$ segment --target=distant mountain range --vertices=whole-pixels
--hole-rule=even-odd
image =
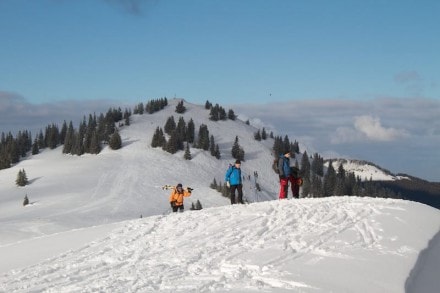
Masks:
[[[345,171],[352,172],[363,180],[372,180],[384,187],[388,188],[401,195],[401,198],[426,204],[440,209],[440,182],[431,182],[406,174],[399,173],[395,174],[371,162],[360,160],[339,159],[332,160],[335,170],[341,164],[343,164]]]

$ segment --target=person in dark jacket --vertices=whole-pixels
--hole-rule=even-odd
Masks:
[[[236,160],[234,165],[229,167],[225,175],[225,179],[226,183],[230,188],[230,194],[231,204],[240,203],[238,204],[243,204],[242,178],[241,173],[241,162],[240,160]],[[236,196],[235,194],[237,190],[238,192],[238,199],[236,202]]]
[[[291,155],[290,151],[286,151],[278,160],[278,168],[280,183],[280,188],[279,199],[284,199],[288,197],[288,185],[290,181],[292,193],[293,198],[299,198],[299,188],[302,183],[302,179],[299,176],[296,168],[290,166],[290,159]]]

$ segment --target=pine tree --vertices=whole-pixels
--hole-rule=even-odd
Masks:
[[[101,148],[97,132],[95,131],[94,130],[91,136],[91,139],[89,149],[89,153],[94,154],[98,154],[101,152]]]
[[[218,160],[219,158],[220,160],[221,156],[219,149],[219,146],[220,145],[216,144],[214,155]]]
[[[233,110],[231,109],[229,109],[228,114],[228,119],[233,120],[237,119],[236,118],[236,116]]]
[[[27,194],[26,194],[23,202],[23,206],[25,206],[29,204],[29,200]]]
[[[197,147],[204,150],[208,150],[210,145],[209,132],[207,125],[203,124],[201,124],[199,128],[198,140]]]
[[[174,116],[170,116],[167,120],[164,126],[164,132],[170,135],[176,128],[176,122],[175,124]]]
[[[212,105],[212,103],[211,103],[207,100],[205,104],[205,109],[207,110],[211,109]]]
[[[32,155],[35,155],[39,153],[38,142],[38,141],[36,138],[32,146]]]
[[[153,148],[158,147],[164,147],[166,141],[162,128],[157,127],[155,132],[153,136],[151,145]]]
[[[186,110],[186,106],[185,108],[183,100],[179,102],[176,107],[175,112],[181,114],[183,114]]]
[[[245,152],[244,152],[243,148],[239,145],[239,141],[238,136],[236,136],[231,152],[233,158],[235,159],[244,161]]]
[[[184,155],[184,159],[187,160],[191,160],[192,158],[190,151],[189,145],[190,144],[186,143],[186,147]]]
[[[195,208],[197,210],[202,210],[202,205],[200,201],[198,200],[197,200]]]
[[[254,132],[254,136],[255,140],[260,141],[261,141],[262,137],[261,139],[261,134],[259,128],[255,134]]]
[[[332,161],[329,161],[329,167],[328,167],[326,175],[324,177],[324,196],[326,197],[333,196],[334,194],[335,189],[336,185],[336,173],[334,167],[333,169]]]
[[[109,145],[111,149],[116,150],[120,149],[122,146],[122,141],[118,131],[116,130],[111,136],[109,141]]]
[[[302,157],[301,163],[301,167],[300,172],[302,173],[300,173],[304,180],[304,178],[310,179],[310,170],[311,168],[308,156],[307,151],[305,151]]]
[[[214,177],[213,181],[210,186],[211,189],[217,189],[217,185],[218,187],[216,179]]]
[[[215,156],[215,144],[214,137],[215,136],[211,135],[210,140],[210,148],[209,148],[211,156]]]
[[[175,131],[173,131],[170,136],[169,140],[168,140],[163,148],[166,151],[172,154],[176,153],[179,149],[178,143],[179,144],[177,132]]]
[[[18,186],[24,186],[28,184],[28,179],[26,173],[24,169],[20,169],[17,175],[16,184]]]
[[[70,121],[69,125],[66,132],[63,149],[63,153],[71,153],[72,151],[73,146],[74,142],[75,132],[74,130],[72,121]]]
[[[195,135],[195,127],[193,119],[191,118],[187,125],[186,132],[185,130],[186,135],[186,139],[185,140],[189,143],[194,143]]]
[[[261,135],[262,140],[266,140],[267,138],[267,134],[265,128],[263,127]]]

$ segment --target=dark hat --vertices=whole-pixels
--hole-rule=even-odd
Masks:
[[[235,163],[236,164],[241,164],[241,161],[240,160],[236,160]]]
[[[282,153],[285,155],[286,154],[290,154],[291,153],[290,150],[286,150]]]
[[[182,187],[184,186],[180,183],[178,183],[176,187]]]

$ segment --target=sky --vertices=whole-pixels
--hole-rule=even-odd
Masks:
[[[235,1],[97,0],[91,1],[47,0],[27,1],[0,0],[0,97],[1,131],[8,131],[22,126],[46,125],[48,117],[56,122],[94,112],[105,112],[109,106],[129,106],[155,98],[182,98],[195,103],[211,102],[243,109],[242,114],[274,125],[281,134],[310,139],[303,142],[309,150],[323,153],[355,156],[353,149],[358,149],[364,159],[371,160],[394,172],[404,172],[430,180],[440,181],[440,154],[433,147],[439,143],[440,91],[440,53],[439,23],[440,2],[436,1]],[[294,109],[293,114],[285,111],[259,116],[267,107]],[[302,117],[311,122],[298,130],[296,117]],[[324,131],[338,135],[317,139],[317,132]],[[384,150],[393,150],[393,157],[379,154]],[[410,162],[405,163],[408,151],[412,154]],[[341,107],[336,111],[325,111],[336,106]],[[411,117],[402,125],[408,112]],[[425,154],[415,155],[413,150]]]

